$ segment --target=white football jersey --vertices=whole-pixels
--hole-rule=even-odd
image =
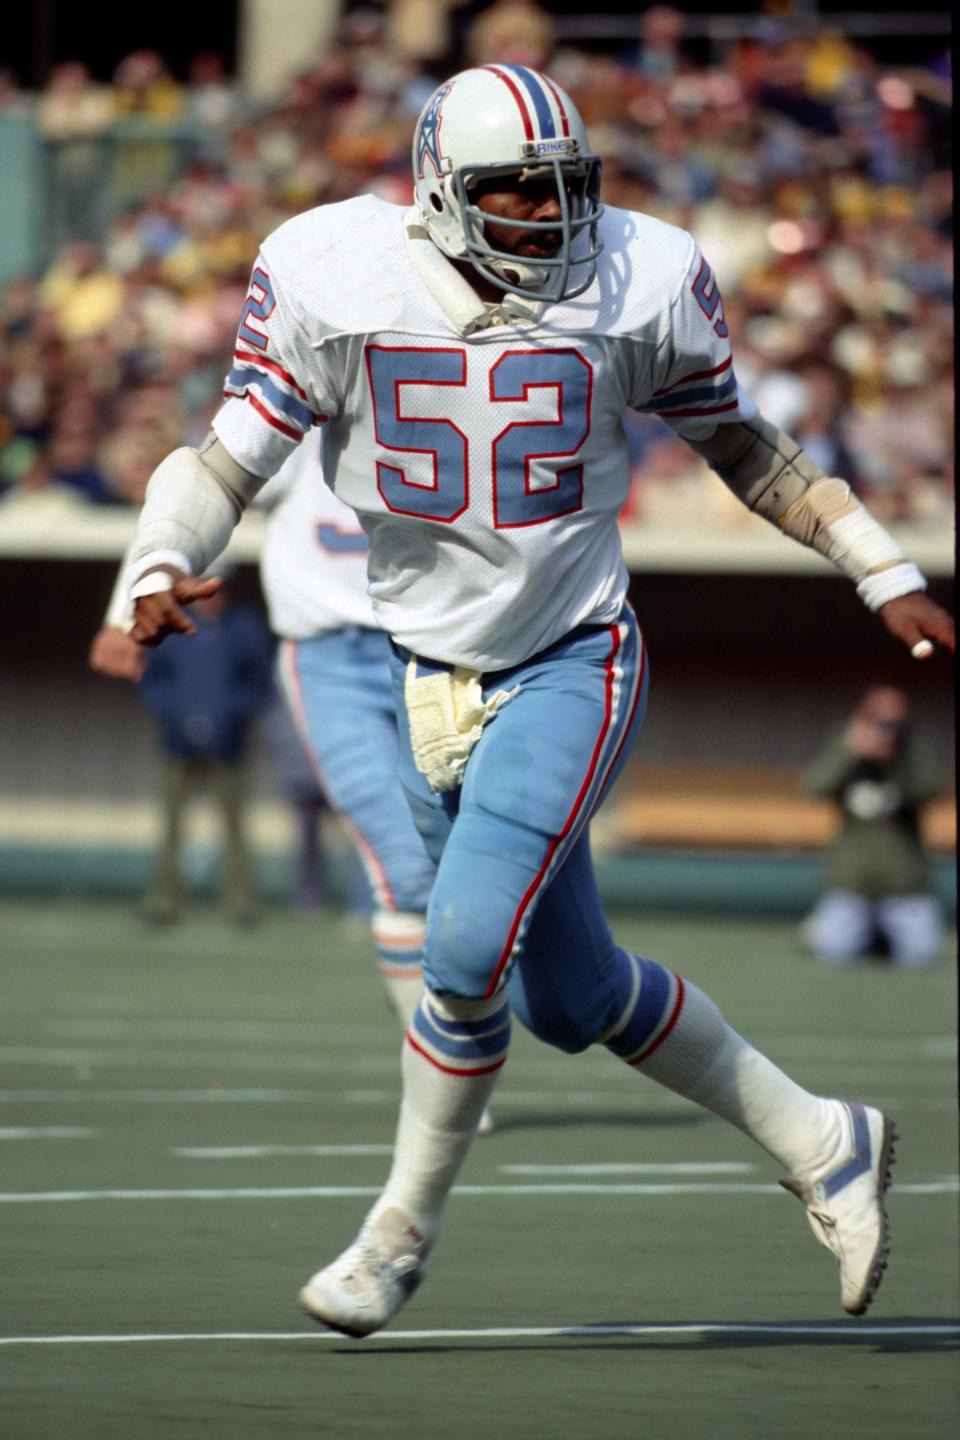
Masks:
[[[282,226],[263,243],[242,314],[236,354],[214,429],[237,462],[260,476],[273,474],[313,426],[322,426],[324,475],[338,497],[355,511],[369,539],[370,592],[377,620],[398,642],[420,655],[491,672],[521,662],[583,623],[610,623],[620,611],[627,589],[617,519],[629,491],[630,473],[622,417],[627,406],[655,412],[687,439],[708,436],[718,422],[751,418],[756,407],[737,387],[721,298],[711,271],[688,234],[643,214],[607,209],[600,225],[604,249],[593,286],[578,299],[546,308],[540,320],[492,325],[464,336],[422,281],[411,259],[404,209],[368,195],[305,213]]]
[[[267,510],[268,517],[260,564],[261,583],[273,632],[286,639],[303,640],[349,624],[378,629],[367,587],[368,539],[354,512],[340,501],[324,482],[320,456],[321,431],[313,429],[259,494],[257,502]]]

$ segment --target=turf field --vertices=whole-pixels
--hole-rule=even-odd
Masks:
[[[0,1431],[5,1440],[271,1439],[275,1437],[628,1437],[944,1438],[960,1419],[954,968],[949,961],[933,972],[907,976],[875,967],[829,975],[798,956],[785,922],[621,918],[617,935],[707,987],[737,1025],[810,1087],[886,1105],[902,1132],[890,1206],[895,1241],[891,1269],[868,1318],[852,1321],[840,1311],[832,1258],[815,1244],[798,1203],[776,1186],[777,1168],[744,1137],[598,1053],[569,1059],[519,1033],[494,1101],[499,1128],[471,1151],[426,1283],[385,1334],[358,1344],[313,1328],[295,1305],[298,1284],[347,1242],[385,1174],[394,1118],[399,1041],[363,937],[337,923],[277,915],[253,933],[235,934],[206,913],[171,931],[147,935],[124,907],[2,903],[3,986],[0,1157],[4,1258],[0,1313]]]

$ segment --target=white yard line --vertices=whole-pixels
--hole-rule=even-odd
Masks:
[[[742,1174],[752,1172],[757,1167],[747,1162],[616,1162],[585,1164],[502,1164],[497,1167],[502,1173],[519,1175],[712,1174]],[[362,1145],[336,1144],[273,1145],[269,1144],[227,1147],[172,1147],[169,1153],[186,1158],[225,1160],[257,1158],[272,1156],[305,1156],[327,1158],[389,1155],[393,1153],[392,1143]]]
[[[537,1176],[558,1175],[600,1176],[605,1175],[654,1174],[743,1174],[757,1170],[755,1165],[743,1162],[611,1162],[568,1164],[501,1164],[498,1168],[504,1174]]]
[[[311,1020],[272,1021],[211,1019],[132,1019],[113,1017],[41,1017],[38,1028],[44,1033],[57,1039],[98,1041],[171,1040],[208,1043],[220,1041],[249,1044],[328,1044],[330,1028],[321,1019]],[[369,1021],[336,1021],[336,1037],[383,1031],[378,1015]]]
[[[220,1087],[213,1085],[198,1089],[149,1089],[84,1087],[16,1090],[12,1089],[0,1090],[0,1103],[59,1104],[148,1104],[299,1103],[320,1104],[334,1099],[343,1100],[345,1093],[323,1089],[293,1089],[285,1087]],[[365,1103],[370,1103],[370,1094],[397,1102],[398,1090],[371,1092],[345,1092],[349,1094],[363,1093]]]
[[[343,1157],[392,1155],[394,1146],[390,1143],[376,1144],[350,1144],[286,1145],[272,1144],[226,1147],[172,1147],[169,1153],[182,1157],[219,1160],[257,1158],[269,1156],[286,1156]]]
[[[61,1040],[138,1041],[176,1040],[197,1041],[206,1045],[240,1040],[244,1044],[302,1044],[328,1048],[328,1026],[323,1020],[133,1020],[75,1015],[37,1017],[38,1029]],[[873,1060],[877,1055],[877,1042],[854,1037],[766,1034],[764,1046],[786,1060]],[[903,1036],[889,1035],[881,1045],[885,1063],[891,1060],[954,1060],[958,1054],[956,1034]],[[382,1034],[379,1017],[366,1021],[337,1021],[337,1038],[347,1035]],[[515,1058],[514,1063],[535,1066],[542,1063],[534,1055]]]
[[[266,1054],[252,1050],[230,1051],[189,1048],[157,1049],[146,1045],[106,1046],[48,1046],[0,1045],[0,1064],[75,1069],[80,1066],[89,1071],[116,1068],[175,1070],[181,1072],[187,1067],[198,1070],[255,1070],[262,1073],[299,1074],[318,1076],[325,1074],[368,1076],[396,1076],[399,1084],[400,1064],[400,1036],[398,1031],[396,1047],[379,1055],[365,1054],[359,1056],[321,1055],[315,1051],[297,1053],[282,1049]]]
[[[457,1329],[385,1330],[367,1337],[365,1343],[437,1340],[503,1340],[696,1336],[724,1335],[749,1337],[778,1336],[788,1339],[793,1336],[879,1340],[885,1337],[934,1336],[950,1337],[960,1333],[960,1326],[950,1322],[910,1324],[860,1323],[850,1321],[836,1324],[750,1324],[724,1323],[586,1325]],[[224,1342],[288,1342],[292,1341],[350,1343],[343,1335],[320,1329],[308,1331],[254,1332],[212,1332],[36,1335],[0,1337],[0,1346],[107,1345]]]
[[[131,1067],[182,1070],[186,1065],[203,1070],[229,1068],[236,1070],[256,1069],[270,1073],[311,1074],[399,1075],[400,1032],[395,1045],[383,1048],[378,1038],[377,1053],[347,1054],[324,1045],[322,1032],[317,1030],[315,1047],[293,1051],[280,1035],[274,1038],[270,1052],[252,1045],[242,1050],[214,1048],[199,1038],[179,1046],[158,1046],[154,1037],[128,1038],[127,1044],[0,1044],[0,1064],[27,1066],[103,1069]],[[805,1060],[818,1065],[820,1072],[841,1073],[848,1082],[871,1082],[881,1068],[890,1064],[890,1056],[875,1049],[871,1052],[828,1053],[820,1057],[791,1055],[791,1063]],[[955,1047],[931,1048],[916,1046],[900,1063],[925,1067],[922,1074],[901,1073],[898,1084],[929,1084],[929,1066],[955,1064]],[[543,1063],[529,1057],[517,1057],[510,1072],[518,1079],[527,1077],[535,1083],[543,1078]],[[237,1045],[237,1036],[232,1036],[229,1043]]]
[[[0,1127],[0,1141],[12,1141],[42,1139],[69,1139],[90,1138],[101,1133],[99,1129],[87,1127],[48,1126],[44,1127]]]
[[[953,1059],[957,1053],[957,1038],[953,1035],[886,1036],[882,1041],[863,1037],[843,1037],[779,1035],[768,1032],[763,1041],[765,1050],[775,1052],[777,1056],[792,1059],[861,1059],[874,1058],[881,1052],[884,1064],[893,1059]]]
[[[328,1105],[332,1102],[363,1105],[387,1104],[395,1107],[399,1101],[399,1085],[395,1088],[358,1089],[215,1086],[185,1089],[74,1087],[0,1089],[0,1102],[8,1105],[45,1104],[259,1104],[263,1103]],[[668,1092],[652,1094],[622,1085],[615,1090],[497,1089],[495,1106],[545,1105],[549,1114],[588,1106],[621,1109],[641,1122],[651,1110],[661,1114],[665,1110],[689,1111],[692,1103]],[[880,1095],[870,1092],[870,1102],[895,1110],[906,1109],[937,1113],[957,1113],[956,1096],[917,1098],[901,1095]]]
[[[745,1174],[757,1168],[746,1162],[698,1162],[616,1162],[572,1165],[502,1164],[498,1168],[502,1173],[517,1175],[606,1175],[629,1174]],[[391,1143],[377,1144],[317,1144],[289,1145],[269,1144],[227,1147],[171,1147],[169,1153],[186,1158],[221,1160],[245,1159],[278,1156],[305,1156],[325,1158],[340,1158],[390,1155],[394,1151]]]
[[[0,1090],[0,1103],[142,1103],[146,1104],[209,1103],[329,1103],[333,1101],[354,1104],[399,1104],[399,1076],[393,1088],[317,1088],[210,1086],[202,1088],[126,1088],[80,1087],[13,1089]],[[620,1106],[641,1116],[651,1103],[637,1089],[620,1087],[616,1090],[560,1091],[550,1089],[506,1090],[496,1092],[496,1104],[545,1104],[551,1112],[583,1105]],[[666,1092],[656,1096],[655,1108],[659,1113],[666,1106],[684,1109],[690,1103]]]
[[[133,1201],[262,1199],[277,1200],[304,1198],[338,1199],[378,1196],[383,1188],[378,1186],[184,1188],[168,1189],[111,1189],[74,1191],[0,1192],[0,1204],[66,1203],[111,1200]],[[656,1196],[705,1194],[724,1195],[780,1195],[782,1191],[778,1184],[727,1182],[695,1182],[651,1184],[609,1184],[573,1183],[498,1185],[461,1185],[453,1187],[453,1195],[480,1197],[516,1197],[582,1195],[607,1196]],[[896,1196],[956,1194],[960,1188],[958,1177],[952,1176],[933,1181],[896,1185]]]
[[[278,1041],[288,1045],[295,1035],[299,1043],[327,1043],[327,1028],[323,1021],[287,1020],[272,1021],[209,1019],[134,1019],[114,1017],[39,1016],[39,1029],[60,1039],[120,1040],[167,1039],[214,1041],[221,1040],[268,1044]],[[767,1032],[763,1046],[791,1059],[872,1059],[877,1053],[877,1042],[872,1039],[783,1035]],[[885,1064],[891,1059],[951,1059],[957,1055],[957,1039],[953,1034],[885,1037],[882,1047]],[[378,1021],[337,1021],[336,1033],[381,1031]]]

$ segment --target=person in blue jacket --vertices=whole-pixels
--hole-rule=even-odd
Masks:
[[[180,865],[185,808],[196,794],[209,791],[220,811],[224,825],[225,853],[221,890],[225,913],[240,926],[256,921],[256,904],[244,820],[247,784],[246,761],[253,718],[270,697],[272,686],[272,640],[256,608],[233,600],[226,584],[194,607],[195,636],[178,636],[177,643],[150,652],[138,693],[158,725],[162,759],[162,835],[154,878],[145,906],[145,919],[159,925],[179,920],[185,895]]]

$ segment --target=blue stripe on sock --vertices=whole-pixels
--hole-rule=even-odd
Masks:
[[[437,1052],[449,1058],[459,1060],[484,1059],[503,1054],[509,1045],[510,1032],[508,1007],[504,1003],[495,1014],[480,1021],[466,1022],[438,1022],[423,1001],[414,1014],[411,1028],[415,1035]]]
[[[670,999],[672,977],[669,971],[645,957],[633,956],[632,960],[639,972],[640,982],[639,992],[633,1008],[619,1032],[606,1043],[611,1052],[625,1059],[639,1052],[661,1024]]]
[[[377,945],[378,961],[395,969],[409,971],[412,976],[416,975],[420,968],[420,954],[418,950],[412,954],[409,949],[399,950],[392,950],[388,947],[383,945]]]

